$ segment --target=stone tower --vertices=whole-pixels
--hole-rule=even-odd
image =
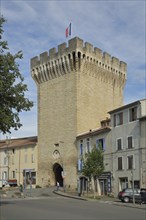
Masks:
[[[50,49],[49,52],[42,53],[39,57],[35,57],[31,59],[31,74],[37,86],[38,96],[38,170],[37,181],[39,185],[55,184],[58,180],[61,185],[76,187],[77,183],[77,155],[76,136],[81,133],[100,126],[100,121],[109,115],[106,113],[112,109],[120,107],[123,103],[123,91],[126,79],[126,63],[125,63],[105,52],[104,53],[99,49],[94,47],[88,42],[84,43],[82,39],[76,37],[68,41],[68,45],[64,43],[58,46],[58,50],[55,48]]]

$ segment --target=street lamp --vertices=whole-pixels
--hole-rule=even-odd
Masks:
[[[135,204],[135,200],[134,189],[134,165],[133,156],[131,156],[132,164],[131,176],[132,178],[132,184],[133,198],[133,204]]]
[[[8,171],[7,180],[9,180],[9,157],[10,157],[8,148],[9,146],[9,141],[8,136],[6,136],[6,140],[7,152],[7,165]]]
[[[66,191],[65,188],[65,181],[66,173],[65,172],[63,159],[64,153],[64,144],[63,146],[64,142],[65,141],[59,141],[59,143],[61,143],[63,147],[62,148],[61,161],[62,159],[62,166],[63,170],[62,170],[61,174],[63,181],[63,187],[64,193]]]

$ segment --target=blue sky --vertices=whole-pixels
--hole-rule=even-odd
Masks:
[[[23,50],[23,59],[19,63],[19,69],[24,77],[29,91],[25,94],[29,99],[34,101],[34,106],[30,112],[23,112],[20,116],[23,127],[18,131],[12,131],[11,138],[16,137],[23,137],[37,135],[37,93],[36,86],[30,75],[30,59],[35,56],[54,47],[56,47],[60,44],[68,41],[65,36],[65,30],[71,21],[72,23],[72,37],[78,36],[86,42],[90,42],[95,47],[101,48],[103,52],[107,52],[113,56],[127,63],[127,81],[124,92],[124,104],[126,104],[141,99],[146,98],[146,89],[145,91],[146,82],[146,4],[145,0],[116,0],[112,1],[108,0],[85,1],[81,0],[80,1],[74,0],[68,1],[56,0],[0,0],[0,13],[4,16],[7,21],[4,25],[4,30],[3,39],[8,41],[8,43],[11,53],[16,54],[19,50]],[[6,137],[1,134],[0,140]]]

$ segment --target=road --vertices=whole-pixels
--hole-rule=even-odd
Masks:
[[[1,216],[0,220],[99,220],[118,220],[116,219],[123,220],[146,220],[146,210],[120,206],[118,206],[106,203],[102,203],[98,201],[84,201],[75,199],[60,197],[62,196],[55,196],[53,197],[40,198],[26,199],[19,199],[4,201],[0,201],[0,216]]]

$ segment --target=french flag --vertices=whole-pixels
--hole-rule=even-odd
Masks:
[[[69,36],[71,36],[71,22],[67,28],[66,29],[66,33],[65,31],[66,37],[67,38]]]

